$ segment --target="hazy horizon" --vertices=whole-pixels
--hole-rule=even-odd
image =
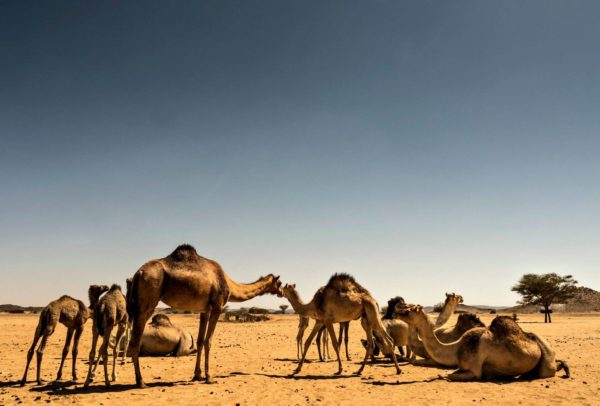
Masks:
[[[84,300],[90,283],[124,283],[145,261],[166,256],[180,243],[192,243],[200,255],[217,260],[234,280],[248,283],[267,273],[279,274],[284,283],[295,283],[305,301],[336,272],[350,272],[383,306],[389,297],[400,295],[408,302],[429,305],[442,301],[446,292],[459,292],[468,304],[511,306],[519,297],[509,290],[524,272],[571,274],[583,285],[600,291],[600,136],[599,2],[519,1],[388,2],[374,1],[240,1],[108,3],[1,1],[0,6],[0,42],[4,57],[0,69],[0,165],[2,196],[0,207],[0,303],[43,306],[65,293]],[[286,300],[266,295],[239,306],[277,307]]]

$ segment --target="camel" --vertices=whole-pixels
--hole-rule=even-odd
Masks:
[[[76,363],[79,341],[84,328],[85,323],[92,313],[91,309],[93,309],[98,301],[100,295],[108,290],[108,286],[102,285],[91,285],[88,290],[88,295],[90,303],[90,308],[86,307],[82,301],[73,298],[69,296],[65,295],[56,300],[49,303],[41,312],[32,344],[28,351],[26,366],[21,382],[21,386],[25,385],[27,378],[28,369],[36,346],[39,339],[43,339],[37,350],[37,383],[39,386],[42,382],[40,377],[42,360],[44,351],[48,338],[54,333],[56,326],[59,322],[67,327],[67,332],[65,344],[63,348],[62,356],[56,380],[59,381],[62,377],[62,371],[65,359],[68,354],[71,341],[74,335],[74,341],[72,351],[72,378],[75,383],[77,380]]]
[[[449,343],[441,343],[434,333],[434,325],[421,306],[400,304],[395,307],[396,316],[417,328],[427,351],[435,361],[442,365],[450,367],[458,365],[458,370],[442,378],[451,381],[467,381],[496,378],[521,377],[529,379],[553,377],[560,369],[565,369],[565,374],[569,377],[569,368],[565,361],[555,360],[555,353],[545,341],[533,333],[526,333],[508,316],[498,316],[492,322],[489,328],[477,327],[469,330],[456,341]]]
[[[316,340],[320,362],[323,361],[325,357],[330,359],[327,336],[328,337],[327,333],[323,334],[325,331],[325,326],[322,327],[317,334]],[[303,351],[303,339],[304,333],[309,324],[310,317],[299,315],[299,319],[298,332],[296,337],[297,347],[297,357],[300,361]],[[351,359],[348,352],[348,336],[349,322],[340,323],[339,332],[338,345],[341,346],[343,336],[345,339],[346,360],[350,361]],[[324,349],[322,354],[321,347],[321,342]]]
[[[441,311],[436,320],[434,320],[431,315],[427,315],[434,323],[436,329],[441,327],[446,324],[453,314],[459,304],[463,303],[463,297],[454,293],[446,293],[446,298]],[[418,335],[415,327],[409,325],[409,333],[408,337],[409,343],[409,347],[412,353],[411,358],[411,363],[416,364],[428,365],[428,362],[423,363],[416,360],[416,356],[419,356],[425,359],[430,359]],[[387,311],[390,311],[389,306]],[[394,308],[391,309],[392,313]]]
[[[392,341],[381,323],[377,302],[373,299],[369,292],[355,281],[353,277],[347,274],[334,274],[325,286],[317,291],[310,303],[306,304],[301,301],[294,285],[285,285],[282,289],[283,296],[286,297],[296,312],[314,319],[317,321],[305,343],[302,357],[294,374],[300,373],[310,345],[323,324],[327,328],[337,357],[338,365],[337,375],[342,374],[342,365],[338,342],[333,327],[333,323],[346,322],[362,317],[361,323],[367,335],[368,345],[363,363],[356,373],[361,374],[373,349],[373,331],[377,332],[383,339],[384,349],[391,349]],[[392,350],[392,356],[398,375],[401,371]]]
[[[88,372],[84,387],[88,387],[92,380],[98,361],[95,362],[95,353],[99,335],[102,335],[103,341],[99,352],[103,362],[105,381],[107,387],[111,386],[108,376],[108,350],[111,334],[113,327],[118,326],[115,341],[116,344],[120,343],[121,338],[125,331],[128,321],[128,316],[126,308],[126,301],[119,285],[113,284],[109,290],[98,302],[94,309],[93,322],[93,331],[92,344],[89,356],[89,363]],[[116,370],[117,345],[113,347],[113,363],[111,380],[116,382],[117,378]]]
[[[185,243],[179,246],[166,257],[149,261],[134,274],[131,294],[128,298],[127,309],[132,321],[131,354],[135,370],[137,387],[145,387],[140,368],[139,355],[141,341],[146,323],[160,300],[173,308],[200,312],[199,332],[197,341],[198,349],[193,380],[201,381],[200,361],[203,347],[205,352],[205,383],[212,383],[209,367],[209,356],[213,333],[224,305],[229,301],[242,302],[263,294],[281,294],[281,283],[278,276],[270,274],[250,284],[238,284],[228,276],[217,262],[198,255],[194,247]]]
[[[452,326],[443,326],[435,329],[434,333],[439,340],[444,343],[449,343],[457,340],[467,331],[476,327],[485,327],[484,323],[473,313],[461,313],[458,317],[456,324]],[[412,362],[415,365],[435,366],[439,364],[432,360],[425,348],[422,341],[418,338],[418,334],[415,333],[416,338],[411,341],[411,347],[415,355],[425,359],[421,360],[417,360],[413,359]]]
[[[193,335],[186,331],[181,327],[173,324],[170,319],[166,314],[155,314],[152,318],[150,322],[144,331],[141,342],[140,352],[140,356],[184,356],[196,353],[197,347]],[[126,351],[126,347],[121,347],[122,351]]]
[[[404,357],[405,353],[403,347],[406,346],[406,357],[410,357],[410,349],[408,340],[409,332],[409,327],[407,323],[393,318],[393,310],[397,303],[405,303],[404,299],[398,296],[388,300],[388,303],[386,311],[381,321],[388,334],[392,339],[394,346],[392,349],[397,346],[402,357]],[[380,353],[381,342],[380,338],[375,334],[375,340],[373,353],[373,357],[376,357]],[[363,347],[366,348],[368,344],[366,340],[361,340]],[[391,353],[386,353],[385,356],[391,356]]]

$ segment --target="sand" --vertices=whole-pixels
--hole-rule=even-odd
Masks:
[[[145,381],[151,386],[146,389],[134,388],[133,367],[129,359],[124,366],[119,366],[119,381],[110,389],[105,388],[102,375],[87,391],[81,387],[87,371],[87,360],[91,339],[91,322],[87,323],[80,347],[78,363],[79,382],[75,385],[68,383],[37,386],[33,381],[35,377],[35,357],[30,370],[28,384],[21,389],[16,383],[22,376],[27,351],[39,316],[27,314],[0,314],[0,404],[32,403],[89,404],[123,404],[128,403],[165,404],[169,402],[176,404],[283,404],[386,404],[408,402],[412,404],[551,404],[600,404],[600,314],[555,314],[553,324],[540,323],[540,315],[521,315],[522,328],[544,336],[558,352],[559,358],[568,360],[572,375],[570,379],[553,378],[528,382],[484,382],[454,383],[428,380],[448,370],[405,365],[401,375],[395,375],[393,365],[384,362],[367,366],[361,377],[353,376],[364,354],[360,342],[363,332],[358,322],[351,323],[350,332],[352,362],[344,361],[344,373],[342,377],[332,376],[336,369],[336,361],[316,362],[316,347],[312,345],[309,356],[313,361],[305,365],[301,374],[295,378],[289,376],[295,367],[297,320],[296,315],[276,315],[269,322],[253,323],[218,323],[211,356],[211,368],[216,384],[191,383],[196,356],[142,358],[141,363]],[[59,326],[47,345],[41,376],[49,382],[55,378],[66,333],[64,326]],[[171,319],[195,334],[198,326],[197,315],[174,315]],[[65,365],[63,377],[70,379],[70,358]],[[482,320],[488,324],[493,316],[483,315]]]

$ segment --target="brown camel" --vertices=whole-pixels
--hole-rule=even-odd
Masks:
[[[394,346],[398,347],[401,356],[404,357],[405,353],[403,347],[406,346],[406,357],[410,357],[410,348],[408,344],[409,327],[407,323],[393,318],[393,312],[396,304],[405,302],[403,298],[398,296],[388,300],[387,309],[381,321],[391,339],[392,339]],[[373,354],[373,358],[380,354],[380,348],[382,345],[381,340],[375,333],[375,340]],[[365,339],[361,340],[364,348],[367,348],[368,343]],[[391,357],[390,352],[384,355]]]
[[[531,379],[553,377],[559,369],[564,369],[568,377],[569,371],[566,363],[555,359],[555,353],[545,341],[533,333],[526,333],[508,316],[498,316],[492,322],[489,328],[479,327],[469,330],[460,337],[457,341],[447,344],[440,342],[434,333],[434,325],[420,305],[403,305],[399,304],[395,309],[397,316],[408,323],[416,326],[425,346],[427,351],[435,361],[442,365],[450,367],[458,366],[458,370],[442,378],[453,381],[466,381],[495,378],[520,377]]]
[[[342,374],[342,364],[339,352],[340,348],[333,327],[333,323],[348,322],[362,317],[361,323],[367,335],[368,345],[363,362],[356,374],[360,374],[364,368],[367,360],[373,349],[373,330],[383,338],[385,349],[392,348],[392,342],[381,323],[378,306],[368,291],[356,282],[352,276],[345,274],[334,274],[326,285],[317,291],[310,303],[306,304],[301,301],[294,285],[285,285],[282,289],[283,294],[288,300],[297,313],[318,320],[305,343],[302,357],[294,374],[301,371],[310,344],[323,325],[327,327],[338,361],[338,370],[336,374]],[[394,353],[392,355],[398,374],[400,370],[398,365]]]
[[[108,350],[112,330],[116,325],[118,328],[115,340],[116,344],[120,342],[121,338],[125,331],[128,321],[128,316],[126,308],[126,301],[119,285],[113,284],[108,292],[98,302],[94,309],[93,324],[93,333],[92,344],[89,356],[89,365],[88,372],[84,387],[88,387],[93,378],[93,373],[97,365],[98,361],[94,362],[99,334],[104,338],[99,352],[103,362],[105,381],[106,386],[110,388],[110,381],[108,377]],[[117,350],[117,345],[113,349],[113,355],[112,382],[117,380],[116,368]]]
[[[21,381],[21,387],[26,383],[28,369],[37,343],[41,336],[42,341],[37,350],[37,382],[39,386],[42,382],[40,377],[42,360],[44,351],[48,338],[54,333],[56,326],[59,322],[66,326],[68,330],[60,364],[56,380],[61,380],[63,367],[65,359],[68,354],[71,341],[74,334],[74,341],[72,351],[72,375],[73,381],[77,381],[76,366],[76,360],[78,352],[79,341],[84,328],[85,323],[92,313],[90,309],[94,308],[101,294],[108,290],[108,286],[102,285],[91,285],[88,290],[88,294],[91,308],[87,308],[83,302],[66,295],[63,296],[56,300],[49,303],[41,312],[32,344],[27,354],[27,359],[25,371]]]
[[[145,387],[140,370],[139,355],[141,340],[146,323],[160,300],[176,309],[200,312],[199,332],[197,341],[198,349],[193,380],[201,380],[200,360],[203,347],[205,352],[205,374],[207,383],[212,383],[209,371],[209,356],[212,338],[216,325],[224,305],[229,301],[242,302],[266,293],[280,294],[281,284],[278,276],[268,275],[251,284],[239,284],[229,278],[216,261],[199,256],[193,246],[185,244],[178,247],[167,257],[150,261],[143,265],[134,275],[131,294],[128,298],[128,312],[132,319],[131,353],[136,375],[136,382],[139,387]]]

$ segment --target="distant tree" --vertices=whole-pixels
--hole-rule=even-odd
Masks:
[[[519,303],[526,305],[542,305],[545,318],[545,323],[551,323],[551,310],[550,308],[553,303],[559,303],[564,302],[573,297],[577,289],[576,285],[577,281],[570,275],[560,276],[555,273],[549,273],[540,275],[532,274],[527,274],[523,275],[517,284],[513,286],[511,290],[520,294],[523,298]]]
[[[289,306],[284,304],[283,304],[278,307],[281,309],[281,313],[284,314],[285,314],[286,311]]]

